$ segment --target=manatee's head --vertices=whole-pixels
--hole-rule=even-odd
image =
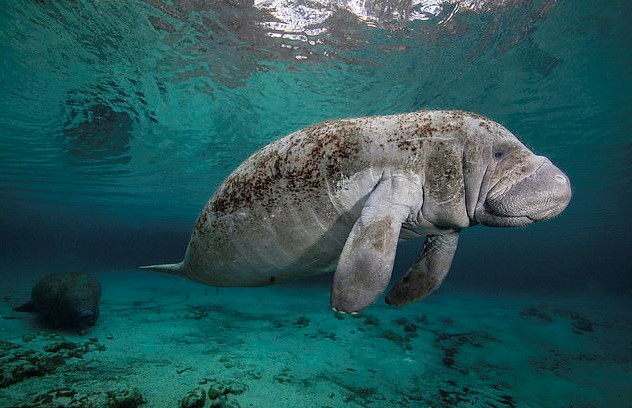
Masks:
[[[73,326],[80,329],[85,329],[95,325],[99,314],[98,306],[86,306],[77,310],[77,311],[74,317]]]
[[[63,319],[62,325],[69,328],[74,328],[83,331],[95,325],[99,316],[99,307],[101,290],[99,281],[92,274],[78,273],[69,273],[60,277],[64,279],[64,290],[60,295],[58,304],[59,308],[58,312],[61,319]]]
[[[486,150],[488,164],[474,215],[475,221],[487,226],[502,227],[512,227],[523,226],[557,216],[565,209],[571,198],[571,188],[569,178],[547,158],[534,154],[508,132],[492,139],[491,148]]]

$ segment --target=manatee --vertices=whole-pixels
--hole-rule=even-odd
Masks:
[[[44,322],[53,327],[85,330],[88,326],[94,326],[99,315],[100,287],[99,281],[92,275],[84,273],[70,273],[60,273],[47,275],[36,283],[31,292],[31,299],[26,303],[13,309],[22,312],[35,312],[40,314]]]
[[[273,142],[256,152],[225,179],[203,209],[195,225],[183,260],[179,263],[149,266],[145,268],[184,276],[195,281],[215,286],[258,286],[295,278],[335,271],[331,292],[331,307],[340,312],[358,312],[375,302],[389,285],[398,241],[426,236],[418,259],[385,298],[388,304],[399,306],[421,299],[439,287],[449,270],[462,229],[480,224],[495,227],[520,227],[554,217],[564,210],[572,197],[569,178],[546,157],[535,155],[504,127],[488,118],[472,113],[445,110],[328,121],[296,132]]]

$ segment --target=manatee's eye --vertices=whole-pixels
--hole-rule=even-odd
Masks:
[[[499,159],[503,157],[504,153],[501,151],[496,151],[494,154],[494,158],[497,159]]]

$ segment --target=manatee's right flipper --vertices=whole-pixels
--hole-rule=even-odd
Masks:
[[[416,205],[420,206],[423,196],[422,188],[403,176],[394,176],[385,173],[364,204],[361,215],[354,225],[341,253],[334,277],[331,294],[331,305],[334,310],[351,313],[360,311],[375,301],[386,288],[390,280],[401,226],[411,213],[411,209]]]
[[[39,312],[32,301],[29,301],[20,306],[14,307],[13,310],[19,312],[27,312],[32,313]]]
[[[396,286],[392,288],[386,299],[386,303],[397,306],[402,306],[422,298],[428,295],[440,286],[449,270],[456,250],[459,236],[458,232],[441,235],[432,235],[427,237],[424,246],[422,253],[416,262],[409,270]]]

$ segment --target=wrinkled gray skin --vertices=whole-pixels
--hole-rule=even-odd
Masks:
[[[372,304],[386,288],[390,280],[398,240],[427,236],[419,259],[385,299],[390,304],[400,306],[422,298],[438,288],[449,270],[461,229],[479,224],[497,227],[518,227],[551,218],[562,212],[571,198],[570,182],[566,176],[545,157],[535,155],[502,126],[479,115],[457,111],[421,111],[399,115],[331,121],[301,130],[268,145],[249,158],[226,179],[203,209],[194,229],[183,261],[177,264],[157,265],[146,268],[183,275],[196,281],[216,286],[256,286],[335,270],[331,295],[331,307],[338,311],[357,312]]]
[[[83,330],[95,324],[99,314],[100,284],[94,276],[83,273],[70,273],[51,274],[38,281],[32,290],[30,301],[13,309],[17,311],[39,313],[44,321],[51,326],[61,328],[69,328]]]

